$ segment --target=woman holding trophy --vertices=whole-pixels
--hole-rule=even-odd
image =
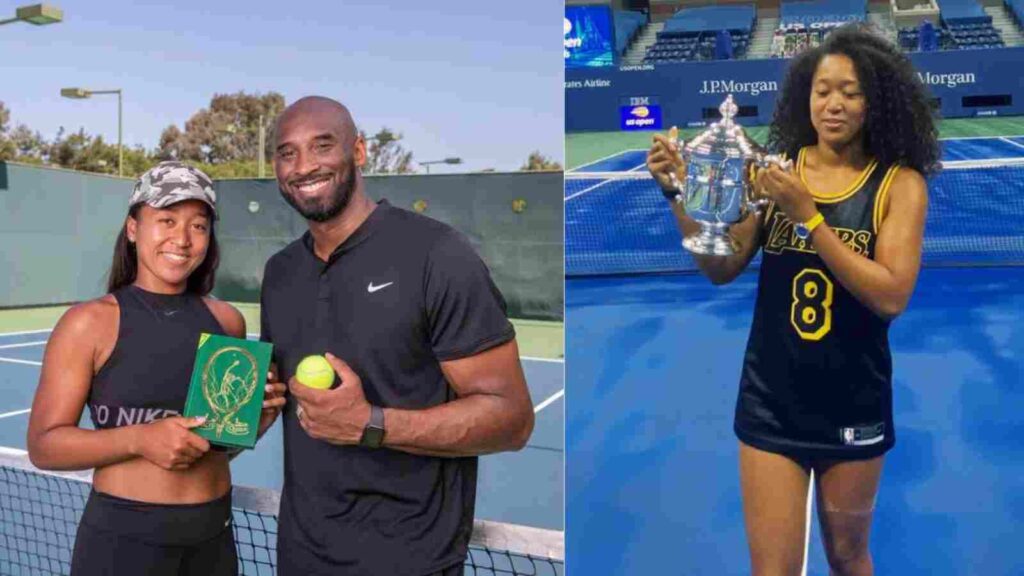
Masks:
[[[30,459],[40,468],[63,470],[94,469],[93,486],[81,518],[71,563],[71,574],[237,575],[237,562],[231,524],[231,480],[228,453],[211,449],[211,444],[192,430],[204,420],[182,416],[200,332],[245,338],[245,320],[235,307],[207,296],[212,289],[219,258],[215,234],[216,198],[210,178],[198,170],[179,162],[163,162],[145,173],[135,184],[125,222],[117,238],[106,296],[71,307],[60,319],[48,342],[29,424],[28,441]],[[284,403],[284,385],[272,380],[268,385],[258,430],[262,434],[276,417]],[[94,429],[78,426],[84,408],[88,407]]]
[[[745,196],[734,218],[722,218],[730,180],[722,180],[715,166],[738,154],[716,155],[707,133],[681,147],[675,132],[655,136],[646,165],[670,201],[679,228],[702,273],[717,285],[733,281],[761,248],[762,254],[754,316],[742,367],[734,429],[740,441],[740,479],[753,575],[799,575],[803,561],[806,501],[813,470],[822,536],[833,575],[873,575],[868,539],[885,454],[895,443],[892,415],[892,370],[887,328],[908,304],[919,272],[927,201],[926,176],[936,171],[940,152],[928,95],[909,60],[897,48],[857,23],[835,30],[822,45],[796,56],[789,66],[768,136],[768,148],[789,160],[771,162],[755,151],[749,153],[740,185]],[[715,131],[743,139],[725,108],[723,122]]]

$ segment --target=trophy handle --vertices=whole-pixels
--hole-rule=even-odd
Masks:
[[[792,160],[785,158],[784,155],[767,154],[757,156],[755,159],[756,164],[761,168],[767,168],[772,165],[778,166],[780,168],[785,171],[790,171],[793,166]]]
[[[755,156],[754,163],[757,167],[764,169],[774,165],[787,172],[791,171],[793,167],[792,160],[788,159],[783,155],[769,154]],[[753,212],[758,213],[770,203],[770,199],[766,198],[760,198],[753,200],[748,200],[747,205],[747,209]]]
[[[690,151],[686,149],[684,140],[680,138],[676,140],[676,145],[680,152],[678,155],[683,162],[684,173],[688,167]],[[685,200],[685,187],[683,183],[679,181],[674,170],[669,172],[670,180],[673,186],[679,193]]]

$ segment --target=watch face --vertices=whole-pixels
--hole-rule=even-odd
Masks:
[[[383,429],[370,426],[364,430],[363,441],[363,445],[373,448],[379,448],[382,443],[384,433]]]
[[[795,231],[797,236],[801,239],[806,239],[809,235],[809,231],[806,225],[802,224],[795,224]]]

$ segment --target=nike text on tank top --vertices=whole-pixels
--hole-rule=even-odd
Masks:
[[[887,322],[863,305],[837,281],[808,240],[800,240],[790,220],[773,203],[766,212],[762,243],[763,255],[753,321],[745,354],[735,418],[735,430],[741,441],[761,449],[802,458],[870,458],[885,452],[893,445],[891,365]],[[872,160],[852,185],[840,192],[814,197],[826,222],[850,250],[874,259],[875,243],[890,184],[899,167],[882,167]],[[800,151],[796,168],[803,179],[806,149]]]
[[[117,341],[109,358],[93,379],[88,400],[90,415],[94,428],[101,429],[147,423],[170,416],[180,415],[185,405],[200,332],[223,334],[223,330],[200,296],[193,294],[170,295],[147,292],[130,284],[112,293],[118,303],[120,320]]]

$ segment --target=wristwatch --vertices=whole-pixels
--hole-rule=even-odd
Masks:
[[[795,226],[795,232],[798,238],[805,241],[810,235],[824,220],[824,216],[819,212],[817,214],[807,221],[802,223],[797,223]]]
[[[384,411],[382,407],[371,405],[371,412],[369,421],[364,428],[360,443],[361,446],[375,449],[382,446],[385,433]]]
[[[672,203],[679,203],[683,201],[682,196],[678,190],[673,187],[671,190],[661,189],[662,193],[667,200]]]

